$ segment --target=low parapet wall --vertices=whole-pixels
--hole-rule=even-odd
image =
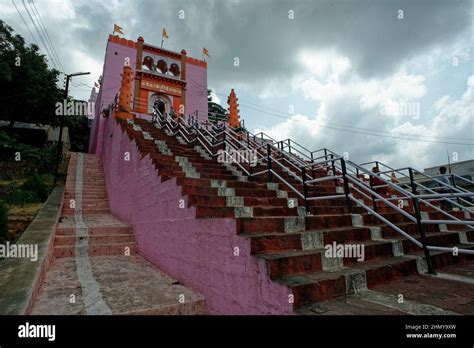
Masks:
[[[133,226],[140,254],[185,285],[193,288],[204,295],[211,313],[220,314],[293,314],[293,307],[289,300],[291,292],[288,288],[271,281],[267,274],[267,269],[264,261],[250,255],[250,241],[236,234],[236,221],[232,219],[195,219],[195,208],[191,207],[187,208],[187,197],[182,195],[181,188],[174,179],[162,182],[149,156],[142,157],[135,142],[130,140],[113,118],[106,120],[103,148],[103,162],[109,200],[112,213]]]
[[[29,258],[6,258],[0,262],[0,315],[16,315],[29,314],[32,304],[35,299],[42,280],[53,258],[53,247],[54,229],[57,223],[62,202],[64,186],[57,186],[52,192],[35,218],[18,240],[16,244],[29,249],[32,247],[37,248],[37,253],[35,261]]]

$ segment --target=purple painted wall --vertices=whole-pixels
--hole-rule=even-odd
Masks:
[[[220,314],[293,314],[292,306],[289,302],[290,289],[271,281],[267,275],[266,265],[264,261],[250,255],[250,240],[236,235],[236,224],[234,219],[195,219],[195,208],[179,208],[180,200],[184,199],[187,207],[187,197],[182,195],[181,189],[174,179],[161,183],[154,165],[148,156],[142,158],[135,143],[130,140],[114,119],[106,119],[104,127],[105,132],[102,156],[109,200],[112,213],[133,226],[140,254],[185,285],[197,290],[205,296],[211,313]],[[234,247],[240,248],[240,256],[234,256]],[[130,161],[124,161],[125,152],[130,152]]]
[[[198,110],[199,119],[204,121],[207,120],[208,105],[207,98],[207,69],[193,64],[186,64],[186,79],[187,83],[186,88],[187,88],[186,95],[186,104],[185,106],[186,114],[191,114]]]
[[[99,94],[96,102],[95,117],[91,131],[89,150],[90,153],[100,154],[102,150],[102,143],[103,127],[105,119],[100,116],[103,109],[107,107],[113,100],[120,88],[121,82],[121,76],[125,62],[127,57],[133,72],[135,71],[136,61],[136,49],[109,41],[108,40],[104,62],[104,67],[102,75],[102,82]],[[132,82],[132,94],[133,96],[134,85]]]

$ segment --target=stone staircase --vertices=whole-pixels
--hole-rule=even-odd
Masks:
[[[96,156],[85,156],[83,165],[81,218],[88,227],[88,243],[87,247],[89,256],[112,255],[129,255],[136,254],[137,248],[132,227],[120,221],[110,214],[110,211],[104,177],[101,166],[100,158]],[[76,233],[78,225],[77,188],[77,157],[74,153],[71,157],[65,186],[64,201],[62,212],[56,231],[54,243],[54,254],[56,258],[67,257],[74,257],[76,250]]]
[[[121,221],[111,214],[101,160],[98,156],[79,153],[71,153],[60,218],[55,228],[53,244],[53,259],[41,283],[38,294],[34,300],[30,314],[90,315],[131,314],[152,315],[171,314],[206,314],[207,310],[204,298],[196,292],[180,284],[139,255],[132,226]]]
[[[427,266],[422,251],[361,208],[355,207],[352,215],[348,213],[344,200],[323,199],[310,202],[307,210],[303,201],[289,188],[275,180],[269,183],[266,174],[255,177],[251,181],[239,171],[237,166],[220,163],[208,156],[201,147],[186,144],[182,138],[173,136],[145,120],[137,118],[133,120],[117,120],[131,140],[135,141],[142,156],[150,156],[162,182],[175,178],[190,206],[195,207],[197,219],[231,218],[236,220],[236,234],[251,240],[251,255],[265,261],[268,275],[273,281],[292,289],[294,311],[308,314],[314,313],[308,309],[320,303],[368,292],[376,287],[424,272]],[[439,230],[436,225],[429,225],[426,231],[429,244],[472,248],[473,232],[463,230]],[[360,260],[356,257],[327,256],[325,246],[334,244],[345,246],[360,245],[364,247],[364,259]],[[418,238],[415,224],[381,205],[378,212],[408,233]],[[331,180],[308,186],[309,196],[325,196],[342,192],[337,182]],[[435,252],[433,258],[437,268],[468,262],[470,258],[463,255],[455,256],[446,252]],[[302,186],[291,173],[275,166],[274,170],[288,183],[301,190]],[[327,176],[327,167],[315,171],[316,176]],[[259,162],[252,172],[258,172],[267,168]],[[432,218],[437,214],[427,207],[422,210]],[[409,203],[404,209],[412,213],[412,208]]]

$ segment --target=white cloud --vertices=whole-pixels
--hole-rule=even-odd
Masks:
[[[299,61],[313,74],[320,78],[325,78],[329,80],[338,81],[340,76],[342,75],[350,69],[351,65],[349,58],[338,54],[333,51],[312,52],[304,51],[299,53]]]
[[[212,98],[212,100],[214,103],[221,104],[221,100],[213,90],[210,94]]]
[[[413,115],[394,114],[390,115],[381,115],[381,105],[403,101],[418,102],[428,93],[425,77],[420,74],[408,73],[406,67],[402,67],[399,71],[390,76],[380,79],[363,80],[352,68],[350,60],[346,57],[324,53],[320,55],[303,56],[301,63],[309,68],[313,75],[301,82],[300,89],[304,97],[317,103],[318,107],[315,116],[296,115],[283,122],[262,130],[277,139],[291,138],[312,149],[326,147],[340,153],[347,152],[356,161],[380,160],[399,167],[410,165],[421,168],[425,167],[445,158],[447,144],[439,144],[435,142],[457,142],[455,138],[472,138],[474,121],[474,75],[468,78],[467,89],[461,97],[457,99],[447,96],[439,98],[434,104],[435,116],[423,118],[423,123]],[[472,154],[472,147],[462,146],[458,149],[468,157]],[[408,136],[423,140],[429,140],[434,142],[426,142],[395,139]],[[377,130],[378,137],[360,133],[375,133],[370,130]]]

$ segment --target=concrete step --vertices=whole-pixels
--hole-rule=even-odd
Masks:
[[[138,253],[138,248],[135,242],[124,242],[122,243],[117,243],[95,244],[89,244],[88,249],[88,255],[91,256],[118,255],[122,255],[125,257],[128,255],[133,255]],[[56,258],[71,257],[75,257],[75,245],[59,245],[54,247],[54,255]]]

